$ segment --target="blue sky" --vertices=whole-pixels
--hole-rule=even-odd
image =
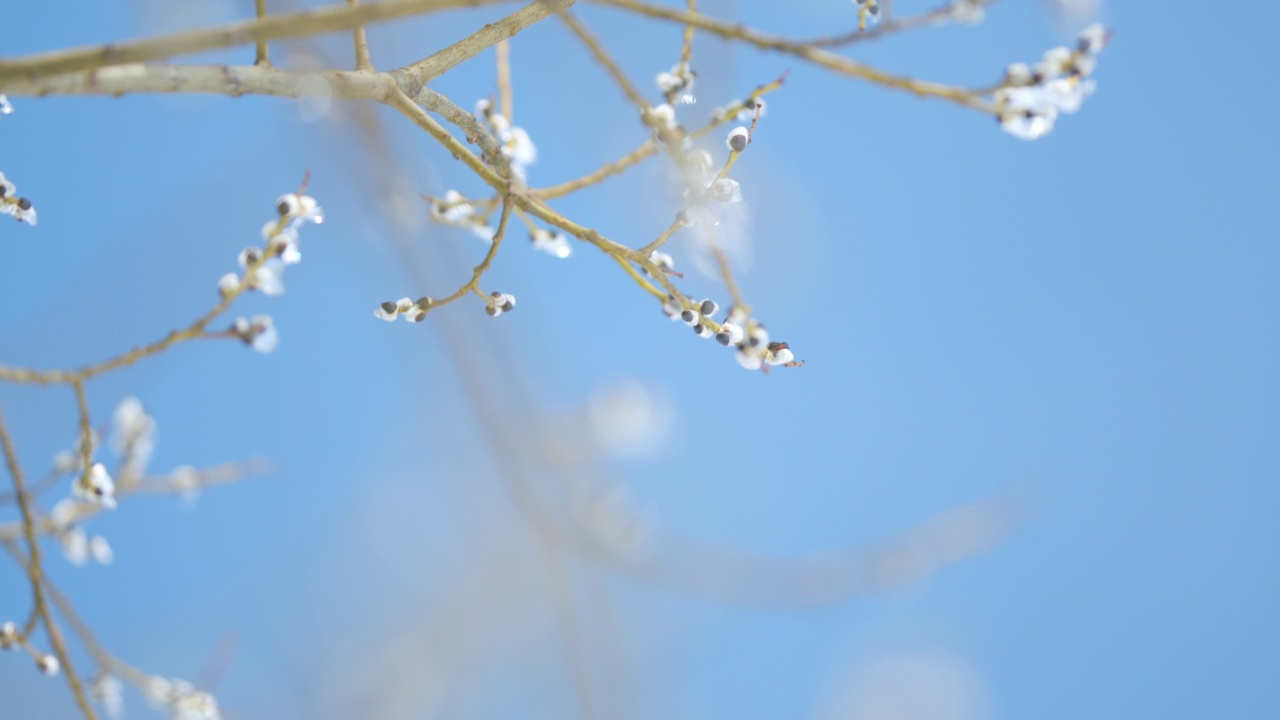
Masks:
[[[104,420],[121,397],[136,393],[160,422],[155,470],[265,456],[277,463],[271,475],[204,494],[190,512],[168,498],[141,498],[90,524],[116,548],[115,565],[77,569],[53,556],[50,569],[113,651],[149,672],[195,679],[228,636],[238,647],[214,691],[235,717],[570,717],[581,712],[567,636],[576,637],[596,709],[606,717],[898,718],[1273,717],[1279,710],[1279,546],[1280,270],[1275,89],[1257,76],[1280,61],[1269,35],[1280,9],[1247,2],[1207,15],[1201,3],[1109,3],[1102,16],[1117,32],[1100,61],[1097,93],[1043,141],[1019,142],[980,114],[827,75],[791,59],[698,37],[699,112],[792,70],[735,171],[750,209],[754,265],[741,281],[759,316],[808,364],[766,376],[740,371],[730,354],[673,323],[611,263],[584,246],[563,262],[511,242],[487,278],[521,305],[496,321],[462,301],[416,327],[373,320],[378,301],[456,288],[485,248],[467,234],[419,224],[406,241],[425,262],[426,286],[406,267],[358,134],[349,126],[304,122],[290,102],[267,98],[12,99],[18,111],[0,121],[0,169],[38,203],[40,226],[0,225],[0,356],[7,365],[74,366],[158,336],[206,310],[216,283],[307,168],[329,219],[304,233],[305,262],[290,271],[283,298],[247,298],[242,312],[271,312],[283,339],[271,358],[229,344],[193,344],[88,386],[92,412]],[[525,488],[564,526],[582,490],[625,487],[658,537],[785,561],[876,544],[954,506],[1012,492],[1032,510],[998,547],[907,588],[821,606],[764,607],[747,597],[712,597],[578,554],[550,565],[512,487]],[[631,109],[564,29],[549,21],[515,40],[516,119],[539,144],[533,184],[558,183],[629,151],[644,138]],[[898,72],[976,86],[1070,38],[1033,2],[998,4],[981,26],[937,28],[857,48],[853,56]],[[118,7],[45,4],[6,9],[6,56],[243,17],[249,6],[213,5],[207,17],[156,14],[154,2]],[[557,467],[547,456],[581,445],[578,410],[597,387],[633,376],[666,397],[673,423],[664,442],[645,455]],[[557,202],[556,209],[622,242],[639,246],[659,233],[675,208],[662,164],[653,160],[605,186]],[[70,391],[3,386],[0,401],[27,469],[35,474],[75,433]],[[643,82],[674,62],[679,29],[588,6],[580,12]],[[481,191],[478,181],[394,115],[382,114],[388,140],[413,191]],[[370,35],[376,65],[399,66],[503,13],[499,8],[379,28]],[[847,25],[852,5],[834,0],[780,10],[771,2],[704,2],[706,12],[801,37]],[[63,683],[39,678],[20,656],[0,656],[0,690],[16,718],[73,717]],[[492,54],[482,55],[434,85],[464,106],[493,91]],[[2,619],[26,616],[26,584],[16,569],[0,575]],[[547,577],[568,576],[570,620]],[[689,273],[691,293],[724,296],[717,284]],[[192,60],[249,63],[251,49]],[[676,263],[689,270],[691,248],[676,242]],[[345,37],[323,43],[347,62]],[[148,713],[135,693],[129,716]]]

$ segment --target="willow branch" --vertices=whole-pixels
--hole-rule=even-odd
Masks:
[[[354,28],[353,35],[355,58],[355,69],[358,71],[374,71],[369,55],[366,32],[363,25],[358,25]],[[359,0],[347,0],[349,6],[354,7],[359,6]]]
[[[59,74],[89,70],[105,66],[158,60],[178,55],[285,38],[304,37],[323,33],[350,30],[366,24],[441,10],[490,4],[498,0],[386,0],[357,6],[330,6],[324,8],[237,22],[213,28],[189,31],[147,39],[35,54],[0,62],[0,88],[6,91],[10,82],[18,80],[32,80]]]
[[[89,703],[75,671],[61,634],[52,616],[45,598],[40,550],[36,534],[35,517],[31,501],[26,491],[23,474],[4,418],[0,414],[0,442],[18,501],[21,514],[22,531],[28,547],[26,568],[32,591],[34,608],[46,628],[53,651],[61,666],[77,704],[86,718],[92,720],[96,717]]]
[[[270,65],[268,49],[268,44],[266,40],[260,40],[256,43],[255,52],[255,65]],[[261,19],[266,17],[266,0],[255,0],[255,10],[257,19]]]
[[[912,93],[918,96],[944,99],[985,112],[994,112],[994,107],[968,89],[891,74],[876,68],[798,41],[768,34],[742,25],[713,18],[700,14],[653,5],[637,0],[592,0],[598,4],[611,6],[649,17],[695,26],[709,33],[731,40],[736,40],[764,49],[791,55],[846,76],[868,81],[879,85]]]
[[[558,9],[572,6],[576,0],[563,0],[559,3],[548,0],[537,0],[529,5],[494,23],[489,24],[472,35],[417,62],[393,72],[408,95],[412,96],[418,87],[443,74],[457,65],[502,40],[512,37],[528,27],[550,16]]]

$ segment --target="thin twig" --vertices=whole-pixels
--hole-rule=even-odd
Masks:
[[[32,591],[35,612],[39,615],[45,627],[55,656],[59,662],[78,706],[87,719],[93,720],[96,716],[88,701],[68,653],[60,631],[53,619],[45,599],[40,549],[36,535],[34,511],[24,485],[24,477],[12,441],[2,414],[0,414],[0,441],[19,505],[23,532],[28,548],[27,552],[29,560],[26,567]]]
[[[577,0],[563,0],[556,2],[549,0],[536,0],[529,5],[494,23],[489,24],[466,38],[423,59],[393,72],[405,93],[412,97],[418,87],[440,76],[460,63],[474,56],[503,39],[512,37],[521,31],[553,14],[556,8],[566,8],[573,5]]]
[[[255,60],[254,64],[258,66],[269,66],[270,62],[268,50],[268,44],[265,39],[261,39],[256,44]],[[267,14],[266,9],[266,0],[255,0],[255,5],[256,17],[259,19],[265,18]]]
[[[500,112],[509,122],[514,123],[513,94],[511,79],[510,50],[510,40],[505,38],[495,45],[497,82],[499,93]]]
[[[654,18],[692,25],[723,38],[742,41],[760,48],[789,54],[843,75],[868,81],[880,85],[909,92],[918,96],[945,99],[967,107],[990,113],[996,111],[993,105],[967,89],[903,76],[896,76],[876,68],[798,41],[772,35],[738,24],[712,18],[702,14],[683,11],[650,4],[637,0],[593,0],[596,4],[607,5]]]
[[[564,10],[558,14],[560,18],[588,48],[598,63],[603,66],[619,87],[628,98],[643,114],[650,108],[650,103],[639,91],[605,49],[598,39],[569,10]]]
[[[208,337],[206,329],[211,322],[228,309],[234,300],[248,288],[250,280],[261,266],[274,255],[270,252],[263,252],[255,262],[249,263],[237,286],[222,295],[221,299],[212,309],[183,329],[172,331],[162,338],[146,345],[139,346],[104,361],[75,370],[40,370],[0,366],[0,381],[34,384],[70,384],[78,386],[86,380],[113,370],[133,364],[143,359],[159,353],[181,342]],[[83,401],[82,390],[78,394],[78,399]]]
[[[267,40],[310,36],[322,33],[344,31],[366,24],[448,9],[491,4],[499,0],[385,0],[354,7],[341,5],[232,23],[212,28],[182,32],[148,39],[34,54],[0,62],[0,88],[6,91],[9,81],[30,80],[66,73],[90,70],[104,66],[158,60],[178,55],[230,47]]]
[[[869,41],[899,33],[945,22],[951,18],[955,11],[956,2],[952,2],[921,14],[900,19],[884,19],[875,28],[868,30],[855,30],[840,35],[819,37],[803,42],[816,47],[834,47]],[[981,9],[988,5],[994,4],[997,0],[969,0],[969,4]],[[881,12],[888,16],[888,9]]]
[[[374,69],[370,59],[365,28],[363,24],[356,26],[353,31],[353,35],[355,54],[355,69],[358,71],[373,71]],[[359,0],[347,0],[349,6],[354,7],[359,5]]]
[[[489,299],[479,287],[479,283],[484,274],[490,267],[506,234],[508,223],[513,207],[510,196],[506,196],[504,200],[500,219],[490,247],[481,263],[473,268],[472,278],[449,296],[433,301],[429,307],[423,310],[429,310],[452,303],[470,293],[474,293],[486,301]]]

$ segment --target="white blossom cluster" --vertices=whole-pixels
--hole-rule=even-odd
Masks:
[[[670,102],[676,100],[678,93],[678,101],[683,104],[696,104],[696,98],[692,93],[694,83],[696,75],[685,63],[679,63],[668,72],[660,72],[655,77],[655,83],[660,91]]]
[[[489,125],[500,144],[503,156],[507,159],[514,174],[522,181],[527,179],[527,168],[537,160],[537,149],[527,132],[521,127],[512,125],[507,117],[494,109],[491,100],[481,99],[475,105],[475,115]]]
[[[19,222],[24,222],[33,226],[37,224],[37,213],[30,200],[25,197],[18,196],[16,185],[10,181],[0,171],[0,214],[8,215],[15,218]],[[0,104],[0,108],[7,106],[7,103]],[[5,96],[0,95],[0,100]]]
[[[0,115],[4,115],[11,114],[14,109],[12,105],[4,94],[0,94]]]
[[[59,533],[58,537],[64,557],[75,566],[83,568],[91,557],[97,564],[108,565],[114,561],[114,554],[108,542],[104,537],[97,535],[90,537],[81,527],[72,527]]]
[[[102,565],[110,564],[115,556],[108,541],[102,536],[87,534],[84,529],[76,525],[84,506],[96,506],[111,510],[117,506],[115,481],[102,462],[91,463],[87,474],[83,470],[84,442],[82,435],[75,451],[63,450],[54,457],[54,471],[59,474],[74,472],[79,473],[72,486],[72,496],[56,503],[49,516],[53,532],[59,541],[64,557],[75,566],[85,566],[90,559]],[[118,475],[126,485],[135,483],[143,477],[155,448],[157,423],[138,399],[131,396],[123,399],[113,412],[110,435],[112,448],[120,459]],[[97,434],[90,431],[88,456],[93,458],[98,445]]]
[[[409,322],[418,322],[422,320],[434,304],[434,299],[424,296],[414,301],[406,296],[394,302],[383,302],[375,312],[375,317],[391,322],[402,316]]]
[[[439,223],[468,230],[475,236],[488,243],[492,243],[497,230],[479,210],[465,199],[457,190],[449,189],[443,197],[432,202],[430,213],[433,220]],[[553,231],[543,228],[535,228],[530,231],[531,244],[534,249],[561,259],[567,258],[573,253],[568,237],[560,230]]]
[[[706,228],[720,225],[729,207],[743,201],[740,182],[728,177],[720,177],[711,154],[702,148],[688,152],[685,173],[686,187],[683,194],[688,205],[676,215],[681,225]],[[739,126],[731,130],[726,137],[726,147],[733,153],[743,152],[750,142],[750,134],[747,128]]]
[[[543,228],[534,228],[530,233],[532,248],[561,259],[568,258],[572,253],[572,248],[566,234],[558,230],[554,232]]]
[[[1046,51],[1041,61],[1032,66],[1016,62],[1006,70],[1005,84],[993,94],[998,110],[998,119],[1003,130],[1020,139],[1035,140],[1051,132],[1059,115],[1077,113],[1085,99],[1095,91],[1095,83],[1090,77],[1097,65],[1097,56],[1109,41],[1110,33],[1102,24],[1094,24],[1081,31],[1075,49],[1059,46]]]
[[[680,321],[691,328],[696,335],[703,338],[714,337],[719,344],[734,348],[738,363],[745,369],[758,370],[765,366],[798,366],[803,363],[798,362],[786,342],[772,342],[763,324],[748,315],[744,309],[735,305],[728,312],[723,320],[717,322],[714,317],[720,310],[719,304],[709,298],[695,304],[686,304],[676,297],[668,296],[662,306],[663,312],[674,321]],[[658,265],[669,267],[670,256],[655,258],[656,253],[649,258]]]
[[[169,720],[221,720],[221,714],[214,696],[207,692],[196,689],[190,682],[180,679],[167,679],[160,677],[152,677],[144,690],[146,697],[154,706],[167,712]]]
[[[302,258],[299,242],[299,228],[306,223],[320,224],[324,221],[323,211],[313,197],[292,193],[279,197],[276,204],[277,217],[266,222],[261,230],[265,247],[250,246],[239,254],[238,261],[243,271],[243,277],[236,273],[227,273],[218,281],[218,289],[224,300],[240,290],[241,286],[269,296],[278,296],[284,293],[283,274],[286,266],[298,264]],[[269,315],[260,314],[249,318],[239,317],[233,323],[230,333],[258,352],[271,353],[278,344],[278,334]]]
[[[239,317],[234,320],[231,330],[233,334],[252,349],[263,354],[269,354],[277,348],[279,340],[279,335],[270,315],[264,314],[258,314],[249,318]]]
[[[642,122],[648,126],[652,131],[653,140],[660,146],[666,148],[678,148],[677,157],[679,152],[686,152],[693,148],[692,139],[678,121],[676,110],[670,103],[662,103],[646,109],[642,114]]]
[[[114,481],[102,463],[94,463],[87,473],[82,473],[77,479],[72,489],[76,497],[99,505],[107,509],[114,509],[116,505]]]
[[[497,230],[489,224],[487,218],[478,211],[476,207],[466,201],[463,195],[456,190],[449,189],[442,198],[433,202],[430,211],[432,219],[439,223],[469,230],[475,236],[487,242],[492,242]]]
[[[156,432],[156,421],[145,410],[141,402],[135,397],[130,396],[121,401],[113,414],[111,440],[112,448],[122,459],[119,474],[126,483],[141,479],[154,452]]]
[[[492,317],[497,317],[514,309],[516,302],[515,296],[511,294],[495,291],[490,294],[486,304],[485,312]]]
[[[37,669],[42,673],[49,676],[56,675],[60,669],[60,662],[54,655],[38,652],[19,631],[16,625],[11,621],[7,621],[0,625],[0,650],[11,650],[16,647],[20,647],[28,652],[35,661]]]
[[[93,681],[90,687],[91,692],[96,701],[101,705],[106,716],[113,719],[123,717],[123,683],[113,675],[101,672]]]

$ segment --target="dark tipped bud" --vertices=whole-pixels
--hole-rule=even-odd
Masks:
[[[724,346],[728,346],[732,337],[726,332],[720,332],[715,335],[715,339],[716,339],[718,343]]]
[[[681,316],[682,320],[688,323],[693,323],[695,319],[696,315],[693,311],[689,309],[682,310]]]
[[[734,134],[729,137],[729,143],[730,149],[736,152],[742,152],[746,148],[748,140],[747,135],[743,134]]]
[[[17,203],[19,208],[23,210],[28,210],[32,207],[32,203],[29,199],[25,197],[20,197]]]
[[[498,309],[492,305],[488,305],[485,309],[486,313],[491,316],[496,316]]]
[[[380,306],[383,311],[388,314],[394,314],[397,310],[397,304],[393,302],[388,301],[386,302],[382,302]]]
[[[282,216],[287,216],[297,212],[299,204],[295,195],[286,195],[281,197],[276,206],[277,212]]]
[[[434,303],[434,301],[431,297],[423,296],[416,301],[416,306],[423,311],[430,309]]]
[[[715,303],[709,299],[707,299],[702,302],[700,309],[701,313],[705,316],[713,315],[716,311],[717,307]]]

